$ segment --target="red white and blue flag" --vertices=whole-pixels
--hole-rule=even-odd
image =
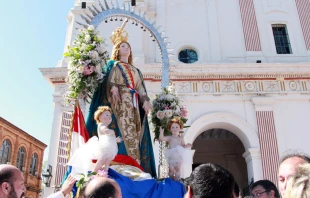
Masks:
[[[90,138],[86,127],[84,117],[78,102],[76,102],[74,110],[73,118],[72,123],[72,128],[71,145],[71,149],[70,156],[72,156],[77,149],[81,146],[85,144],[88,140]]]

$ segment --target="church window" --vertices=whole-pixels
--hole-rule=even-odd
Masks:
[[[30,169],[29,173],[33,175],[35,175],[37,170],[38,160],[38,156],[37,154],[33,154],[31,158]]]
[[[22,171],[24,171],[25,160],[26,152],[24,147],[20,147],[18,151],[17,159],[17,163],[16,164],[17,168],[21,170]]]
[[[184,63],[193,63],[197,61],[198,61],[198,55],[196,51],[192,49],[185,49],[181,51],[180,50],[178,57],[179,61],[183,62]]]
[[[4,142],[2,144],[0,152],[0,164],[7,164],[9,162],[11,151],[11,144],[9,140],[4,140]]]
[[[289,39],[288,33],[286,25],[282,24],[273,24],[272,27],[275,42],[275,46],[276,48],[277,54],[292,54],[291,45]]]

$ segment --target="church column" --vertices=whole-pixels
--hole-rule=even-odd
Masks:
[[[60,129],[62,116],[63,108],[63,104],[64,100],[63,95],[64,94],[58,93],[59,87],[61,85],[56,85],[54,95],[53,93],[54,110],[54,114],[52,128],[51,136],[49,146],[49,152],[48,161],[47,165],[51,165],[52,167],[52,177],[53,175],[51,182],[50,187],[44,187],[44,196],[47,196],[53,193],[53,188],[50,188],[55,185],[55,181],[57,162],[58,152],[58,148],[60,133]]]
[[[192,164],[185,164],[184,162],[188,162],[189,161],[193,162],[193,157],[194,157],[195,150],[191,150],[191,153],[192,159],[188,160],[185,160],[183,163],[182,167],[181,172],[181,178],[185,178],[189,177],[192,172]]]
[[[263,173],[264,179],[268,179],[277,185],[277,178],[279,158],[277,141],[275,125],[274,121],[273,106],[275,100],[273,98],[257,97],[253,97],[252,101],[255,107],[259,139],[261,156],[262,160]]]
[[[251,182],[252,178],[255,181],[263,179],[262,163],[261,159],[260,150],[259,148],[250,148],[246,150],[246,152],[242,155],[245,159],[247,164],[248,178],[248,182]]]

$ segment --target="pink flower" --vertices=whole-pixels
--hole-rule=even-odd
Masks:
[[[90,75],[94,72],[95,68],[94,66],[86,65],[88,66],[84,66],[83,71],[83,75],[87,75],[86,76]]]
[[[156,114],[157,118],[161,120],[163,119],[165,115],[163,111],[158,111]]]
[[[108,177],[108,172],[104,170],[98,170],[98,172],[97,176],[104,177]]]
[[[181,116],[183,117],[187,117],[187,114],[188,112],[185,105],[181,108]]]

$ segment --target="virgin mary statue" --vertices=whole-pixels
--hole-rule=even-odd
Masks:
[[[149,97],[148,97],[143,77],[139,69],[133,66],[133,61],[131,48],[128,42],[128,33],[121,28],[117,28],[112,34],[111,39],[113,46],[111,58],[105,66],[104,64],[102,72],[105,76],[103,82],[99,84],[98,88],[94,94],[90,105],[88,118],[87,119],[86,124],[90,137],[97,135],[97,127],[96,122],[94,119],[94,113],[99,106],[110,106],[113,112],[112,117],[113,120],[109,128],[114,130],[116,136],[122,137],[123,141],[118,146],[118,154],[121,154],[129,156],[138,162],[143,167],[144,171],[149,173],[154,177],[156,177],[156,172],[154,156],[150,131],[148,123],[147,114],[151,107]]]

